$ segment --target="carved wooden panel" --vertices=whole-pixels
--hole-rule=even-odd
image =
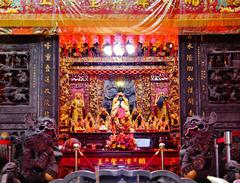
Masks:
[[[30,72],[29,71],[29,67],[30,55],[29,50],[22,48],[21,50],[17,51],[18,50],[12,51],[12,50],[7,48],[7,49],[2,50],[0,53],[0,77],[2,78],[0,82],[1,89],[0,98],[0,105],[29,105],[30,84],[29,77]]]
[[[240,85],[240,42],[239,44],[240,39],[239,35],[207,35],[205,36],[180,36],[180,71],[181,75],[180,79],[181,87],[181,121],[185,122],[187,116],[190,116],[194,114],[202,116],[209,116],[210,112],[217,112],[217,123],[215,124],[215,128],[220,129],[231,129],[240,128]]]
[[[0,129],[10,131],[23,130],[26,128],[24,122],[24,117],[26,113],[32,113],[35,118],[47,116],[47,117],[51,117],[57,120],[58,114],[58,41],[58,37],[30,36],[32,35],[24,36],[19,35],[17,36],[4,36],[0,36],[0,75],[1,79],[0,84]]]

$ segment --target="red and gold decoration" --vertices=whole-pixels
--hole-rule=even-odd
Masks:
[[[186,13],[195,13],[199,12],[203,13],[206,12],[213,13],[222,12],[227,13],[234,12],[238,12],[240,11],[239,4],[240,6],[240,2],[236,0],[228,0],[230,1],[222,0],[217,0],[219,1],[211,0],[181,0],[183,1],[182,5],[183,3],[182,9],[186,11]]]
[[[180,116],[178,58],[178,35],[193,33],[239,33],[239,24],[240,0],[234,0],[113,0],[0,0],[0,34],[40,34],[47,38],[51,35],[60,35],[60,81],[59,104],[60,112],[59,124],[60,142],[65,142],[63,146],[64,156],[59,164],[62,171],[66,167],[71,167],[73,162],[85,168],[89,166],[90,162],[95,166],[116,167],[120,165],[137,168],[148,167],[153,163],[152,169],[159,169],[159,162],[164,159],[157,156],[160,151],[156,151],[159,143],[163,141],[171,148],[166,148],[166,154],[165,164],[169,170],[179,169],[179,141]],[[42,43],[43,61],[39,66],[44,70],[38,75],[42,83],[38,92],[42,96],[39,101],[44,110],[37,110],[41,116],[58,118],[55,108],[56,101],[51,95],[55,90],[55,85],[51,84],[59,82],[51,76],[58,73],[58,65],[54,65],[54,61],[58,56],[58,52],[54,49],[57,43],[46,40]],[[200,48],[194,45],[190,36],[182,47],[186,49],[185,64],[180,64],[186,74],[184,88],[187,93],[184,97],[186,116],[193,116],[195,112],[196,98],[194,92],[195,78],[196,74],[193,68],[193,60],[200,57]],[[139,148],[136,139],[139,134],[149,138],[154,145],[150,144],[144,149]],[[74,144],[81,145],[80,158],[73,159]],[[78,138],[85,134],[88,136],[95,135],[95,143],[88,139]],[[193,178],[196,172],[190,171],[188,175]],[[0,153],[6,153],[6,149],[1,146]],[[107,141],[102,135],[111,135]],[[33,79],[37,76],[34,70]],[[155,163],[151,157],[157,158]],[[0,139],[2,143],[8,142]],[[33,82],[33,88],[37,84]],[[2,134],[1,138],[7,138]],[[46,179],[52,179],[47,175]],[[34,63],[33,68],[38,66]],[[202,78],[205,73],[201,73]]]
[[[166,2],[162,2],[158,0],[135,0],[126,2],[121,0],[116,1],[106,0],[72,0],[70,1],[56,0],[3,0],[0,3],[0,7],[6,10],[1,13],[13,13],[30,14],[45,13],[53,14],[69,14],[73,16],[77,16],[79,14],[86,15],[95,13],[100,14],[124,13],[145,14],[152,9],[159,11],[157,8],[157,4],[165,8],[169,8],[166,6],[169,4],[174,6],[175,1]],[[75,10],[79,8],[79,12]],[[11,10],[15,10],[13,11],[11,12]]]
[[[105,0],[70,0],[72,1],[54,0],[2,0],[0,3],[0,12],[1,18],[0,27],[2,27],[1,32],[15,34],[54,34],[59,33],[62,35],[78,33],[88,33],[106,35],[110,34],[123,33],[138,35],[139,34],[145,34],[152,35],[163,34],[169,36],[169,34],[187,34],[188,32],[203,33],[238,33],[239,22],[237,18],[240,10],[239,0],[170,0],[166,1],[156,0],[141,0],[125,1],[119,0],[115,1]]]
[[[230,1],[220,0],[216,1],[216,0],[177,0],[164,1],[156,0],[141,0],[127,1],[127,2],[119,0],[117,1],[103,0],[99,1],[95,0],[76,0],[72,1],[52,0],[35,0],[37,1],[29,0],[2,0],[0,3],[1,13],[8,13],[31,14],[47,13],[50,14],[69,14],[73,16],[81,15],[96,14],[114,14],[118,13],[127,14],[146,14],[150,12],[153,14],[162,14],[166,13],[170,9],[175,8],[175,12],[180,9],[190,12],[198,13],[205,12],[210,12],[214,13],[221,12],[235,12],[239,11],[239,2],[236,0],[228,0]],[[180,3],[182,6],[178,7]]]
[[[96,62],[107,61],[109,56],[116,57],[127,56],[131,58],[125,61],[138,61],[138,59],[133,57],[154,57],[156,58],[153,60],[158,60],[158,58],[162,58],[175,57],[177,54],[177,36],[173,35],[169,35],[167,39],[166,36],[155,35],[154,36],[142,35],[127,35],[123,34],[107,35],[102,35],[90,34],[86,35],[78,34],[71,35],[64,35],[61,37],[60,52],[61,57],[66,58],[83,58],[81,61],[87,60],[91,62]],[[120,58],[115,61],[124,61],[124,58]],[[149,58],[145,61],[151,61],[151,59]],[[91,59],[93,58],[99,58],[97,59]]]
[[[68,131],[75,133],[108,132],[148,132],[152,131],[161,132],[169,132],[179,127],[179,111],[178,70],[176,57],[177,55],[177,37],[174,36],[167,38],[163,36],[153,36],[141,35],[137,36],[117,34],[104,36],[98,35],[90,35],[80,36],[74,35],[62,38],[60,53],[61,57],[61,90],[60,125],[69,129]],[[118,97],[121,92],[107,96],[109,93],[121,88],[120,83],[125,87],[125,80],[129,80],[128,78],[132,79],[131,90],[134,94],[130,100],[135,100],[137,104],[129,103],[129,96],[125,97],[124,92],[122,97],[125,104],[121,103],[121,108],[119,108],[119,101]],[[112,80],[116,83],[112,86],[105,86],[105,83]],[[109,56],[104,49],[107,45],[112,52]],[[107,102],[111,107],[107,109],[103,102]],[[132,52],[130,55],[128,50],[130,45],[132,46]],[[120,115],[120,109],[124,109],[124,115]],[[106,97],[112,97],[110,101],[105,101]],[[119,53],[119,49],[123,49],[120,57]],[[113,90],[107,90],[108,87],[113,87]],[[130,105],[134,106],[129,109]],[[116,44],[120,45],[116,48]]]
[[[135,150],[137,147],[136,141],[133,135],[134,134],[130,134],[120,133],[118,134],[114,134],[111,136],[110,137],[108,141],[107,139],[106,147],[107,149],[112,150]]]

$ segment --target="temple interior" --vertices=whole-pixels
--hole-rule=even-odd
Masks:
[[[240,38],[239,34],[240,20],[240,2],[236,0],[135,0],[128,1],[115,0],[0,0],[0,153],[0,183],[7,183],[152,183],[240,183]]]

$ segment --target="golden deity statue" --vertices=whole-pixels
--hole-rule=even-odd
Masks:
[[[168,107],[169,107],[168,105],[167,98],[166,94],[165,94],[161,92],[157,95],[156,94],[155,105],[157,108],[157,116],[158,120],[163,121],[165,122],[163,123],[168,123],[168,125],[170,121],[169,116]]]
[[[170,126],[169,121],[165,120],[168,118],[165,117],[165,113],[162,117],[163,118],[158,119],[158,125],[157,123],[158,127],[158,130],[161,132],[166,132],[170,131]]]
[[[145,122],[142,115],[142,110],[139,108],[134,108],[131,114],[131,126],[133,131],[136,131],[145,129]]]
[[[124,118],[120,119],[116,116],[113,120],[113,122],[115,126],[115,132],[129,132],[131,127],[131,121],[130,117],[126,116]]]
[[[137,120],[133,121],[135,131],[144,131],[145,129],[145,121],[142,115],[140,114],[139,114],[136,119]]]
[[[86,128],[86,132],[93,133],[91,132],[95,132],[96,128],[96,126],[95,121],[91,113],[89,112],[86,116],[85,120]]]
[[[153,112],[152,112],[148,119],[148,120],[146,124],[146,129],[150,131],[157,130],[157,118]]]
[[[76,93],[74,98],[71,103],[71,115],[70,115],[72,120],[74,123],[78,121],[79,118],[82,118],[83,120],[83,113],[84,105],[84,101],[83,97],[81,93]]]
[[[107,131],[109,130],[111,118],[109,114],[105,108],[101,108],[97,116],[96,121],[96,122],[98,126],[98,130],[103,131]]]
[[[130,116],[130,112],[128,100],[124,95],[122,92],[119,92],[114,98],[112,103],[111,116],[113,118],[117,116],[120,119],[124,119],[122,118],[128,117]]]
[[[73,121],[74,128],[74,132],[79,133],[80,132],[84,132],[86,128],[85,126],[85,122],[83,118],[78,118],[77,122],[75,122]]]

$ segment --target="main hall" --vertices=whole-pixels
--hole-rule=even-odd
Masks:
[[[0,0],[0,153],[0,183],[69,183],[73,182],[94,183],[146,183],[150,182],[223,183],[240,183],[240,132],[240,38],[239,34],[240,20],[240,4],[239,0],[90,0]]]

